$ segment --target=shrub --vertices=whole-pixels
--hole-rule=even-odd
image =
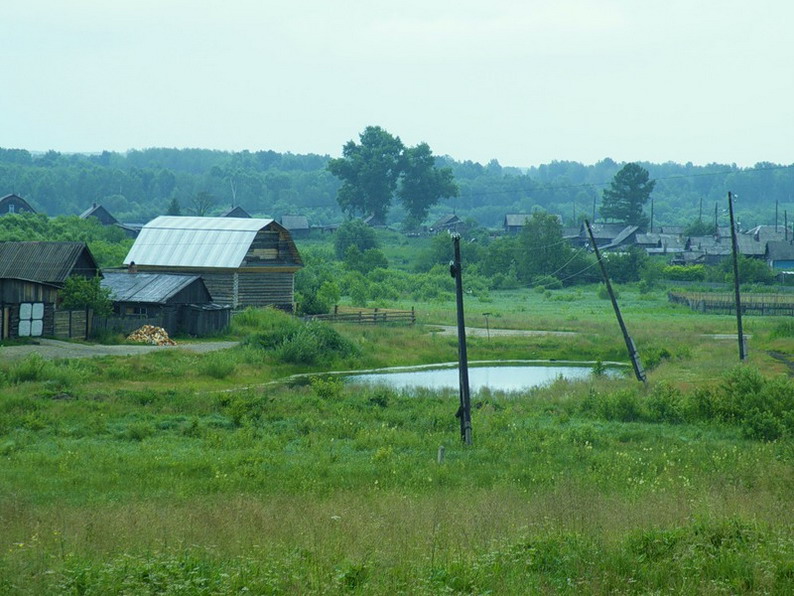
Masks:
[[[344,358],[358,355],[359,351],[356,346],[327,324],[316,322],[312,322],[302,326],[283,340],[276,350],[277,357],[282,361],[294,364],[315,364],[332,360],[336,358]]]
[[[685,416],[684,400],[680,391],[666,383],[660,383],[654,387],[647,401],[648,419],[653,422],[662,422],[675,424],[684,422]]]
[[[310,379],[310,385],[316,396],[323,399],[332,399],[337,398],[341,395],[344,385],[344,384],[341,378],[332,376],[312,376]]]
[[[208,355],[203,358],[199,366],[199,372],[204,375],[217,379],[223,379],[229,376],[235,371],[236,365],[234,361],[228,354],[222,353],[214,353]]]

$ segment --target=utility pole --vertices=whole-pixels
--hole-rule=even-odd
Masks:
[[[739,356],[741,362],[746,359],[742,321],[742,314],[740,294],[740,286],[738,260],[738,246],[736,226],[734,217],[733,200],[732,194],[729,190],[728,196],[730,223],[731,228],[732,248],[735,298],[735,303],[737,322],[737,328],[739,348]]]
[[[655,198],[651,197],[651,204],[650,225],[650,233],[653,233],[654,228],[653,223],[654,225],[654,199]]]
[[[466,445],[472,445],[471,407],[465,327],[463,303],[462,271],[460,249],[460,234],[452,234],[454,253],[454,259],[450,266],[450,273],[455,280],[456,288],[457,323],[459,355],[459,385],[460,405],[456,416],[460,419],[461,438]]]
[[[637,351],[633,341],[628,332],[624,322],[605,267],[588,221],[585,220],[586,227],[608,292],[620,327],[623,335],[636,377],[641,382],[646,383],[646,376],[644,371]]]

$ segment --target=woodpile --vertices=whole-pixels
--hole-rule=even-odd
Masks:
[[[161,346],[167,345],[172,347],[177,344],[169,336],[166,330],[160,327],[149,325],[144,325],[127,336],[127,340]]]

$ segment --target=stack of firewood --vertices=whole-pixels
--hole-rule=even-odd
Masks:
[[[136,342],[144,343],[161,346],[166,345],[174,346],[176,343],[169,336],[166,330],[160,327],[149,325],[144,325],[130,334],[126,339]]]

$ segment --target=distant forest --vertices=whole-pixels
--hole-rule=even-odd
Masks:
[[[27,200],[35,209],[48,215],[78,215],[96,203],[104,205],[120,222],[143,223],[165,212],[177,202],[183,215],[198,212],[208,215],[220,214],[234,206],[240,206],[254,216],[279,218],[289,214],[306,215],[313,226],[342,222],[344,216],[335,199],[340,181],[326,170],[329,156],[256,151],[229,152],[199,149],[156,148],[96,154],[32,153],[26,150],[0,148],[0,197],[13,192]],[[485,165],[438,156],[438,165],[452,168],[461,196],[440,202],[429,212],[428,225],[443,214],[454,212],[485,227],[500,227],[506,213],[528,213],[540,209],[560,215],[567,226],[574,225],[586,217],[600,221],[601,192],[624,164],[607,158],[591,165],[562,160],[531,168],[502,167],[495,159]],[[775,223],[776,212],[781,225],[786,212],[794,222],[794,165],[759,163],[751,169],[722,164],[705,165],[637,162],[657,181],[653,195],[653,225],[687,225],[698,221],[713,222],[716,213],[719,225],[725,225],[728,190],[738,196],[736,211],[742,227]],[[406,214],[396,205],[389,213],[389,223],[398,226]]]

